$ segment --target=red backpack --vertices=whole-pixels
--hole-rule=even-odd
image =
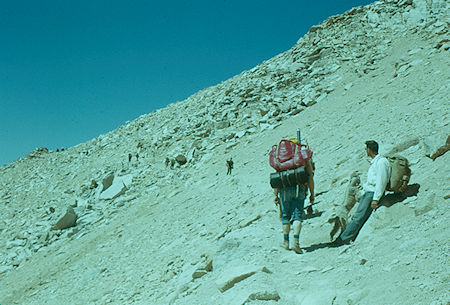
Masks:
[[[273,145],[269,155],[269,161],[271,166],[278,172],[296,168],[304,166],[306,162],[311,159],[313,154],[308,145],[295,143],[289,140],[281,140],[279,145]]]

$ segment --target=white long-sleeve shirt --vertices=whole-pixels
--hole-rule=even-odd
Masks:
[[[391,172],[391,168],[389,162],[386,158],[381,156],[378,153],[371,161],[371,165],[369,168],[367,176],[367,182],[362,186],[366,192],[374,192],[373,200],[378,201],[384,193],[386,186],[389,181]]]

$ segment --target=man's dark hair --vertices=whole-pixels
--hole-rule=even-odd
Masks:
[[[370,140],[365,142],[367,148],[371,150],[373,152],[377,154],[378,152],[378,148],[379,146],[377,142],[372,140]]]

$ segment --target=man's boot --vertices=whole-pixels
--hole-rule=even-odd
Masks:
[[[283,247],[287,250],[289,250],[289,234],[284,234],[284,236]]]
[[[292,250],[293,250],[298,254],[302,254],[303,252],[299,246],[299,237],[298,235],[294,235],[294,246]]]

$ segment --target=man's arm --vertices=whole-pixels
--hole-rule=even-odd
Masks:
[[[275,198],[274,201],[277,206],[280,202],[280,197],[279,199],[278,195],[280,191],[278,188],[275,188],[274,191]]]

